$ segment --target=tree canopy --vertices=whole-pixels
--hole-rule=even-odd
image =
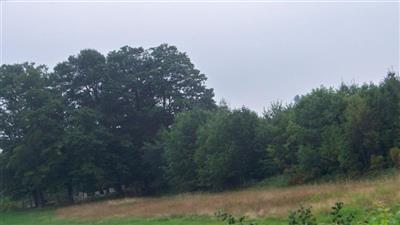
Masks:
[[[293,102],[287,105],[277,102],[270,105],[262,116],[246,108],[232,109],[223,104],[215,105],[213,89],[205,86],[206,77],[193,64],[188,56],[173,46],[163,44],[157,47],[146,49],[126,46],[104,55],[95,50],[86,49],[58,64],[50,72],[46,67],[28,63],[0,66],[0,159],[1,179],[0,194],[9,196],[15,199],[32,199],[35,206],[44,206],[49,199],[74,202],[79,192],[91,195],[113,191],[118,195],[133,194],[137,195],[205,190],[221,190],[249,184],[283,174],[289,177],[289,183],[296,184],[334,175],[356,176],[368,171],[400,166],[400,78],[391,71],[379,84],[343,85],[337,88],[319,87],[304,95],[296,96]]]

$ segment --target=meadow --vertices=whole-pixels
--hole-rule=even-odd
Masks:
[[[310,184],[286,187],[257,186],[240,190],[217,193],[196,193],[157,197],[128,198],[107,200],[64,207],[4,212],[0,214],[0,225],[18,225],[27,224],[48,225],[52,224],[59,225],[73,225],[77,224],[86,225],[92,224],[111,225],[124,225],[133,224],[137,225],[180,224],[195,225],[199,224],[208,225],[224,224],[215,218],[214,213],[220,209],[238,216],[244,215],[260,224],[286,224],[289,211],[296,209],[301,204],[312,207],[313,211],[317,216],[319,222],[329,221],[329,212],[333,204],[338,201],[344,202],[346,212],[350,212],[362,219],[378,202],[394,209],[400,209],[400,175],[383,175],[373,179],[365,179],[357,181],[352,180],[318,184]]]
[[[232,219],[243,216],[263,224],[288,224],[294,216],[288,212],[298,209],[301,204],[312,209],[321,222],[327,221],[333,205],[344,203],[347,211],[357,215],[367,214],[372,209],[381,209],[374,204],[384,204],[397,210],[399,201],[399,175],[394,173],[362,179],[358,176],[400,169],[400,77],[392,70],[379,83],[347,84],[343,83],[338,87],[318,87],[305,94],[297,95],[288,105],[278,101],[268,106],[262,114],[244,106],[240,108],[231,107],[224,100],[217,104],[214,98],[214,89],[206,86],[207,77],[196,68],[186,53],[171,45],[163,44],[148,49],[125,46],[105,54],[93,49],[85,49],[59,63],[51,71],[45,66],[32,63],[1,65],[0,70],[0,188],[0,208],[39,208],[34,210],[2,212],[0,217],[3,224],[221,224],[215,213],[220,212]],[[287,179],[284,186],[273,184],[283,177]]]

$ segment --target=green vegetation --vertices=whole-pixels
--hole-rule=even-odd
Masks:
[[[186,114],[185,118],[176,118],[170,129],[165,131],[170,134],[185,133],[186,126],[180,126],[189,121],[198,127],[196,132],[192,129],[184,135],[166,135],[157,143],[185,143],[186,149],[191,154],[183,154],[176,146],[164,145],[165,151],[170,155],[174,154],[184,156],[188,164],[183,164],[181,158],[169,158],[166,162],[166,168],[180,164],[179,170],[174,171],[170,170],[167,176],[170,181],[182,178],[182,172],[191,171],[190,187],[182,191],[203,190],[224,190],[234,187],[251,184],[262,180],[266,183],[279,182],[283,185],[290,185],[337,177],[350,178],[391,168],[398,167],[400,135],[400,78],[393,73],[389,73],[380,85],[370,84],[348,86],[344,84],[338,89],[321,87],[304,96],[298,96],[293,103],[285,106],[279,103],[272,104],[262,119],[246,108],[232,110],[223,105],[208,115],[206,119],[197,120],[196,115]],[[169,181],[170,186],[175,187],[175,183]]]
[[[318,220],[316,216],[313,214],[311,206],[307,208],[302,205],[295,211],[291,211],[289,215],[287,224],[292,225],[316,225],[321,224],[344,225],[358,224],[361,225],[400,225],[400,211],[396,212],[382,204],[377,205],[375,209],[368,214],[364,213],[357,218],[354,214],[344,212],[343,207],[344,204],[341,202],[337,202],[331,209],[329,216],[325,216]],[[256,225],[259,224],[255,221],[248,220],[245,216],[236,217],[228,213],[222,211],[218,211],[215,215],[216,217],[226,224],[233,225],[235,224],[240,225]]]
[[[150,219],[110,219],[95,221],[86,221],[66,219],[61,219],[56,217],[53,210],[29,210],[31,211],[9,212],[4,212],[0,213],[0,225],[216,225],[220,224],[214,219],[197,217],[193,218],[172,218]]]
[[[398,195],[398,189],[400,182],[399,174],[388,174],[383,177],[382,173],[378,178],[370,178],[357,181],[352,181],[333,183],[323,183],[315,185],[310,184],[291,187],[257,187],[228,192],[212,193],[195,193],[182,195],[142,198],[130,198],[100,201],[75,205],[67,207],[21,210],[11,210],[0,212],[0,224],[8,225],[29,224],[41,225],[54,224],[86,225],[95,224],[175,224],[207,224],[222,225],[226,223],[213,216],[215,212],[221,212],[230,217],[234,217],[236,221],[245,214],[243,222],[246,224],[251,223],[277,225],[287,225],[291,218],[297,220],[308,214],[310,218],[314,218],[317,223],[332,224],[333,218],[342,218],[346,221],[351,215],[355,216],[350,225],[358,225],[368,217],[371,224],[384,225],[384,223],[372,223],[389,217],[397,218],[400,207],[400,195]],[[346,205],[338,204],[334,209],[330,208],[335,201],[343,201]],[[296,210],[301,204],[305,207]]]
[[[301,96],[296,96],[293,102],[287,105],[274,102],[261,117],[247,108],[231,109],[223,104],[217,106],[213,99],[213,90],[205,86],[206,76],[196,69],[186,54],[178,51],[176,47],[164,44],[157,47],[148,49],[126,47],[110,52],[105,56],[94,50],[87,49],[59,64],[50,72],[45,66],[36,66],[32,63],[0,66],[0,143],[1,197],[6,200],[3,208],[11,208],[15,201],[29,207],[39,207],[51,204],[71,204],[78,201],[103,197],[131,195],[138,196],[197,191],[221,191],[257,183],[280,177],[288,185],[302,184],[331,177],[357,177],[363,174],[398,167],[400,162],[400,78],[392,71],[378,84],[349,85],[343,84],[338,89],[321,87]]]
[[[89,220],[65,219],[57,218],[52,209],[46,209],[23,211],[0,212],[0,225],[25,225],[29,224],[42,225],[118,225],[183,225],[221,225],[225,224],[250,225],[260,225],[264,224],[281,225],[314,225],[321,224],[344,225],[350,225],[354,224],[363,225],[400,225],[400,211],[393,210],[381,203],[376,204],[373,209],[367,212],[357,208],[344,207],[342,202],[337,202],[331,209],[331,213],[320,213],[314,214],[311,207],[305,207],[301,205],[298,209],[290,212],[288,218],[262,218],[252,219],[245,216],[236,217],[230,214],[220,210],[215,213],[215,217],[180,217],[140,219],[141,218],[116,218],[97,220]]]
[[[124,47],[105,56],[94,50],[83,50],[76,56],[69,57],[67,61],[58,64],[51,73],[43,66],[36,66],[30,63],[1,66],[0,71],[0,160],[2,175],[1,194],[10,196],[16,199],[32,198],[35,206],[41,206],[50,200],[66,201],[73,202],[78,192],[85,192],[93,197],[95,191],[108,192],[111,187],[121,196],[129,188],[139,194],[148,194],[161,189],[155,178],[164,176],[157,169],[161,152],[144,150],[145,142],[152,141],[162,127],[168,127],[177,113],[196,107],[210,109],[214,109],[213,90],[204,86],[206,77],[197,70],[186,55],[172,46],[161,45],[150,49]]]

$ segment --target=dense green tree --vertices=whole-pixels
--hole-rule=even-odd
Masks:
[[[144,180],[144,184],[146,189],[145,194],[163,193],[168,191],[168,184],[165,173],[166,162],[164,155],[164,136],[167,132],[166,128],[161,128],[157,135],[150,141],[145,143],[142,148],[142,155],[143,153],[142,162],[142,168]],[[174,190],[174,188],[171,189]]]
[[[199,127],[205,123],[210,115],[210,113],[203,110],[196,109],[187,112],[179,113],[169,132],[165,134],[163,138],[164,148],[164,155],[166,162],[166,173],[169,184],[174,187],[175,190],[180,191],[191,191],[196,189],[198,184],[197,177],[197,168],[194,161],[194,157],[197,147],[197,131]]]
[[[266,130],[268,131],[270,139],[266,144],[266,159],[264,162],[265,169],[268,175],[274,175],[283,173],[292,172],[297,162],[297,138],[299,131],[299,126],[294,123],[293,114],[293,105],[284,106],[279,102],[277,102],[272,104],[268,110],[264,114],[267,123]]]
[[[97,108],[100,97],[102,93],[102,87],[104,84],[107,76],[106,71],[105,57],[100,53],[95,50],[87,49],[82,51],[76,56],[70,56],[67,61],[57,64],[54,70],[54,74],[52,75],[53,85],[60,90],[69,106],[74,108],[81,107]]]
[[[390,162],[389,150],[394,147],[398,146],[399,131],[400,97],[400,81],[398,76],[390,72],[379,86],[371,84],[360,86],[353,95],[348,97],[349,103],[345,113],[346,121],[345,127],[347,140],[346,145],[343,149],[341,156],[342,166],[348,170],[355,171],[363,171],[371,167],[376,167],[376,165],[372,165],[372,161],[376,161],[378,156],[383,158],[382,163]]]
[[[152,77],[154,77],[154,84],[157,102],[168,112],[173,114],[185,110],[195,108],[200,108],[207,109],[214,108],[215,106],[213,89],[209,89],[205,87],[204,83],[207,79],[205,75],[195,68],[190,59],[185,53],[179,52],[175,46],[170,46],[166,44],[163,44],[157,47],[149,49],[152,63]]]
[[[86,107],[82,107],[69,112],[69,116],[66,121],[65,132],[63,139],[63,145],[61,149],[63,159],[58,169],[59,174],[63,174],[63,183],[60,183],[66,188],[68,195],[68,200],[73,203],[73,194],[76,192],[87,192],[92,193],[99,190],[102,190],[111,186],[111,182],[106,175],[109,168],[107,164],[112,154],[108,148],[108,143],[111,135],[99,122],[99,114],[94,110]]]
[[[343,148],[344,162],[346,162],[344,168],[351,171],[364,171],[369,168],[372,156],[387,156],[388,149],[383,149],[381,143],[382,143],[383,125],[383,120],[381,113],[387,106],[383,104],[384,100],[379,87],[375,85],[371,84],[361,86],[358,92],[349,98],[349,104],[346,110],[346,124],[345,124],[347,143],[345,148]]]
[[[261,166],[264,150],[257,148],[257,133],[260,119],[257,114],[243,107],[242,109],[230,111],[222,109],[215,113],[198,131],[198,148],[195,154],[195,161],[198,166],[199,180],[201,186],[216,189],[228,188],[234,186],[242,184],[261,178],[263,170]]]
[[[175,46],[162,45],[148,50],[138,48],[124,47],[117,51],[110,52],[107,57],[108,79],[104,86],[104,104],[103,111],[105,122],[113,134],[113,141],[112,146],[121,158],[116,157],[116,164],[121,165],[127,160],[124,168],[118,168],[114,174],[120,171],[128,171],[123,176],[117,175],[109,175],[113,177],[121,177],[121,183],[139,185],[145,188],[149,184],[148,171],[140,170],[144,165],[137,161],[139,158],[157,157],[156,145],[142,146],[146,142],[150,143],[161,127],[168,127],[177,113],[196,107],[207,109],[214,108],[213,93],[212,89],[207,89],[204,84],[206,77],[198,71],[190,61],[186,54],[179,52]]]
[[[380,97],[381,101],[379,106],[377,114],[379,115],[379,119],[382,120],[382,127],[379,129],[383,132],[380,132],[380,147],[386,154],[389,149],[396,146],[400,147],[400,84],[400,80],[398,76],[393,72],[389,72],[379,87],[381,93]]]
[[[144,147],[144,143],[152,143],[160,128],[169,126],[177,113],[196,107],[210,109],[214,107],[213,94],[212,89],[207,89],[204,84],[206,77],[197,70],[186,55],[180,52],[174,46],[162,45],[158,47],[146,50],[142,48],[133,48],[126,46],[111,52],[105,57],[100,53],[94,50],[83,50],[76,56],[69,57],[67,61],[59,64],[55,67],[54,78],[54,84],[63,94],[67,108],[66,114],[69,121],[83,120],[75,123],[69,122],[68,134],[72,137],[83,132],[87,135],[80,135],[78,143],[68,143],[75,139],[66,137],[65,149],[72,148],[68,153],[73,154],[68,159],[80,165],[74,165],[75,173],[81,169],[81,174],[91,174],[91,179],[81,179],[75,178],[72,186],[83,191],[89,191],[98,185],[104,187],[109,186],[114,187],[121,195],[124,187],[129,187],[137,193],[143,193],[149,184],[148,172],[142,168],[149,168],[149,163],[143,160],[155,157],[157,146],[148,145]],[[78,158],[74,158],[92,151],[90,166]],[[93,187],[84,184],[84,180],[89,180]],[[90,122],[97,125],[82,126]],[[72,185],[67,184],[69,193]]]
[[[2,119],[0,127],[1,131],[1,166],[5,176],[1,181],[6,192],[12,196],[17,197],[25,196],[31,194],[34,200],[36,206],[42,206],[45,202],[44,192],[54,187],[59,178],[56,169],[61,160],[61,154],[62,138],[64,134],[62,125],[63,117],[63,105],[59,95],[48,87],[48,75],[45,67],[28,64],[18,64],[14,65],[3,65],[0,69],[0,93],[2,106],[0,108],[0,112]]]
[[[343,97],[333,89],[328,89],[321,87],[302,97],[294,107],[294,121],[299,127],[299,131],[297,135],[299,148],[298,152],[299,166],[303,171],[307,171],[308,175],[312,177],[317,177],[334,172],[339,166],[338,157],[341,147],[343,149],[344,141],[342,125],[344,121],[343,113],[346,108],[346,103]]]
[[[104,55],[95,50],[86,49],[58,64],[50,74],[45,67],[27,63],[0,66],[0,161],[1,179],[0,194],[18,199],[31,198],[37,206],[43,206],[52,194],[63,195],[72,203],[77,192],[93,193],[113,188],[120,194],[152,194],[169,191],[221,190],[282,174],[290,175],[292,183],[299,183],[309,180],[337,174],[353,175],[399,165],[400,131],[400,78],[392,71],[378,84],[348,85],[342,84],[338,89],[321,87],[301,96],[297,95],[291,104],[272,103],[262,118],[247,108],[231,110],[225,103],[217,107],[213,99],[213,90],[205,86],[206,77],[192,63],[189,57],[173,46],[163,44],[157,47],[146,49],[126,46]]]
[[[102,122],[104,117],[101,111],[102,104],[102,100],[104,93],[104,84],[107,80],[106,59],[102,54],[94,50],[87,49],[82,51],[76,56],[70,56],[67,61],[60,63],[54,68],[54,72],[51,77],[52,84],[64,97],[65,113],[65,124],[64,128],[66,133],[63,137],[63,155],[64,161],[60,168],[60,172],[65,175],[63,184],[67,190],[69,201],[73,201],[72,194],[77,191],[88,192],[93,192],[99,188],[101,184],[106,183],[106,177],[105,173],[112,167],[107,168],[104,157],[110,157],[114,154],[105,151],[108,143],[111,136],[107,132]]]

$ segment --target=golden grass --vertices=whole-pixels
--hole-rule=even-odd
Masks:
[[[129,198],[105,201],[72,206],[61,208],[56,211],[57,215],[64,218],[99,219],[114,217],[160,217],[183,216],[212,216],[217,210],[222,209],[236,215],[246,215],[252,217],[285,217],[289,210],[295,209],[301,204],[312,206],[315,211],[320,212],[326,212],[336,201],[341,201],[348,205],[355,205],[363,207],[371,206],[375,202],[380,201],[389,205],[393,205],[400,202],[400,175],[394,177],[377,179],[372,181],[353,181],[323,184],[308,185],[280,188],[253,188],[237,191],[231,191],[220,193],[198,193],[152,198],[148,197],[144,198]]]

